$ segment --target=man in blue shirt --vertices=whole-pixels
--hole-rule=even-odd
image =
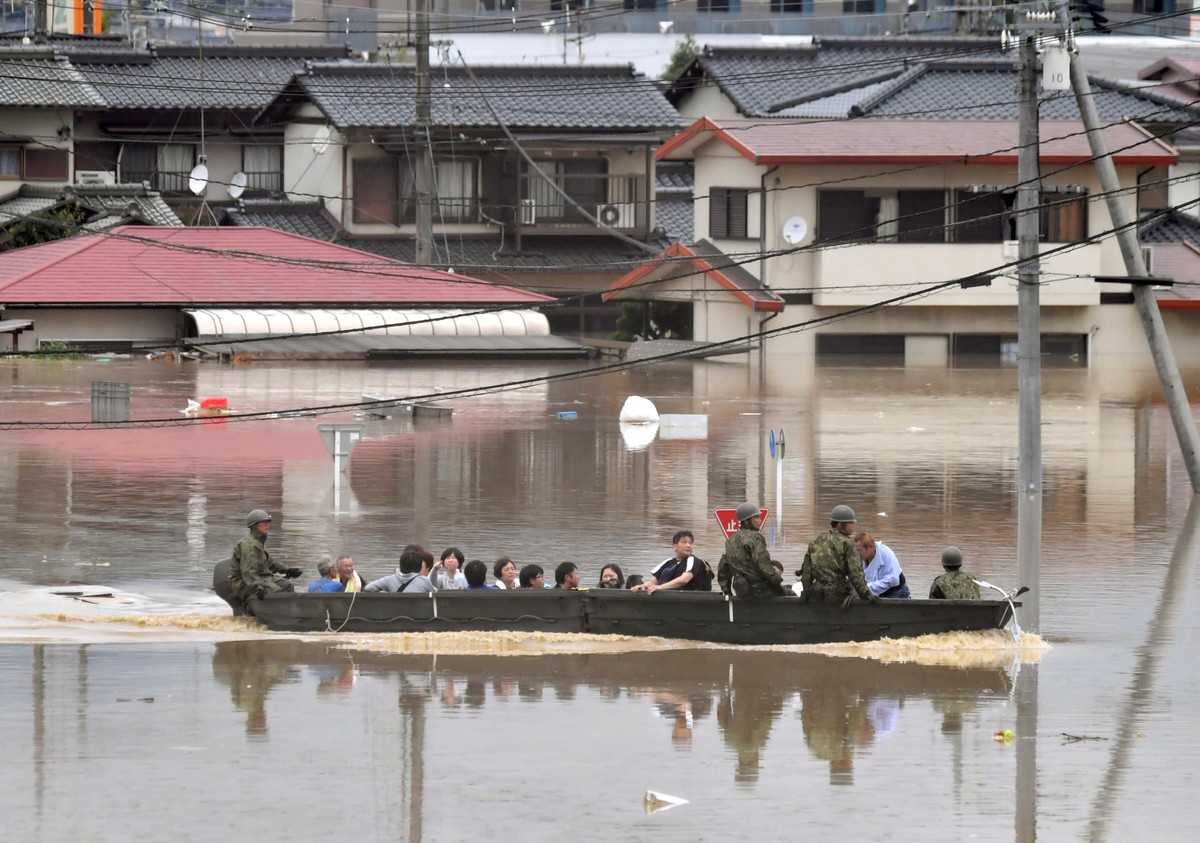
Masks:
[[[881,598],[909,598],[911,595],[895,553],[882,542],[875,541],[871,535],[863,530],[854,534],[853,539],[864,566],[864,573],[868,587],[872,593]]]
[[[326,557],[320,560],[317,567],[322,579],[314,582],[308,587],[308,593],[333,592],[339,592],[344,591],[344,587],[337,575],[337,566],[330,558]]]

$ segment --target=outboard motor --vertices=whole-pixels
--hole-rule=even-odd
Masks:
[[[217,595],[231,606],[234,616],[247,616],[251,615],[244,604],[236,599],[229,581],[229,575],[232,559],[227,558],[216,564],[213,573],[213,590]]]

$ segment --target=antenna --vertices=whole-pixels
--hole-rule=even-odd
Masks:
[[[234,199],[238,199],[243,195],[248,183],[248,178],[245,172],[241,171],[237,171],[232,175],[228,190],[229,196]]]
[[[788,244],[795,245],[799,244],[806,238],[808,231],[808,225],[806,220],[802,217],[790,217],[784,224],[782,231],[783,238]]]

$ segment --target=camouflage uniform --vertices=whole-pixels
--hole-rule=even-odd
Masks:
[[[772,565],[765,540],[757,530],[743,526],[727,540],[725,549],[718,566],[718,584],[725,594],[733,593],[742,598],[762,598],[785,595],[781,576]]]
[[[981,595],[979,587],[974,581],[973,575],[963,570],[951,570],[936,578],[933,582],[929,595],[930,599],[980,599]]]
[[[820,534],[810,543],[801,568],[801,579],[805,600],[840,603],[855,592],[863,599],[872,600],[876,599],[867,586],[861,561],[855,546],[850,537],[832,527],[828,532]]]
[[[229,573],[230,584],[236,598],[244,602],[254,595],[258,588],[262,587],[271,592],[294,591],[292,583],[274,578],[272,574],[286,575],[290,569],[273,561],[265,548],[266,536],[258,533],[252,533],[240,541],[233,551]]]

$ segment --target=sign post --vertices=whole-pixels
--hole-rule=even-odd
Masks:
[[[335,515],[340,509],[340,477],[361,437],[361,433],[364,428],[363,424],[318,424],[318,431],[328,451],[333,458],[334,502]]]
[[[736,517],[736,507],[718,507],[714,509],[714,514],[726,539],[730,538],[734,534],[738,531],[740,524]],[[759,512],[764,525],[769,515],[770,510],[766,508],[760,508]]]

